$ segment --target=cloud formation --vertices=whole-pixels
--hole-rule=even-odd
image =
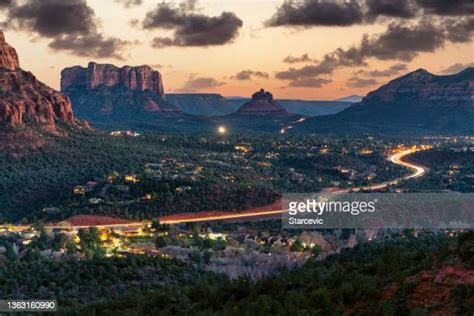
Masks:
[[[398,63],[399,64],[395,64],[384,70],[371,70],[369,71],[365,70],[361,70],[356,72],[356,75],[363,75],[373,77],[391,77],[399,74],[408,70],[406,64]]]
[[[122,48],[129,44],[129,42],[114,38],[105,38],[99,33],[93,33],[93,34],[74,36],[64,36],[55,38],[48,46],[55,50],[64,50],[69,52],[78,56],[87,57],[92,56],[98,58],[103,58],[112,57],[120,60],[124,59],[121,53]]]
[[[294,80],[289,83],[289,86],[296,87],[305,87],[318,88],[322,87],[322,86],[332,82],[332,80],[323,78],[299,78],[301,79]]]
[[[447,15],[474,15],[474,2],[471,0],[416,0],[417,5],[424,9],[424,13],[429,14],[434,14],[446,16]]]
[[[292,64],[297,63],[313,62],[313,58],[312,60],[308,55],[309,54],[303,54],[302,56],[296,57],[289,55],[283,59],[283,62]]]
[[[231,12],[223,12],[218,16],[209,16],[202,14],[196,12],[196,1],[189,1],[177,6],[172,3],[159,3],[156,8],[148,12],[142,23],[142,27],[149,30],[156,29],[174,30],[173,37],[155,37],[152,42],[152,46],[156,48],[171,46],[210,46],[227,44],[231,42],[237,37],[239,30],[243,24],[241,19]]]
[[[75,55],[101,58],[106,57],[122,58],[122,49],[129,43],[113,37],[106,37],[98,31],[99,20],[97,18],[93,9],[87,5],[86,0],[70,0],[66,1],[58,0],[28,0],[18,4],[14,3],[9,7],[7,15],[7,25],[12,28],[38,34],[39,36],[51,39],[49,47],[54,50],[64,50]]]
[[[474,15],[474,2],[471,0],[304,0],[300,1],[294,0],[286,0],[282,4],[265,24],[269,27],[283,26],[296,27],[337,26],[341,27],[362,24],[374,23],[379,18],[388,18],[396,20],[404,19],[421,18],[430,15],[434,15],[446,17],[451,16],[465,16]]]
[[[373,21],[381,16],[407,19],[415,17],[417,9],[413,2],[409,0],[366,0],[365,2],[367,7],[366,16],[366,21]]]
[[[379,82],[374,79],[366,78],[352,77],[350,78],[349,78],[347,83],[345,84],[349,87],[354,88],[364,88],[376,85]]]
[[[365,35],[360,45],[355,51],[362,58],[372,57],[383,60],[393,59],[398,60],[409,61],[416,57],[421,52],[432,52],[443,46],[445,39],[444,31],[434,24],[426,21],[423,21],[415,25],[410,25],[399,23],[391,23],[387,28],[386,32],[372,37]]]
[[[300,68],[290,68],[285,71],[278,72],[275,78],[294,81],[304,78],[316,78],[321,75],[331,74],[337,69],[343,67],[351,67],[367,65],[367,60],[371,58],[382,60],[398,60],[407,62],[412,60],[422,52],[432,52],[442,47],[448,39],[445,29],[426,21],[422,21],[416,24],[397,23],[393,22],[389,24],[385,32],[370,36],[365,34],[359,44],[346,49],[339,48],[325,55],[322,60],[312,65],[308,65]]]
[[[13,1],[14,0],[0,0],[0,10],[8,7],[11,5],[12,5]]]
[[[354,0],[346,1],[334,0],[336,1],[314,0],[305,0],[301,1],[285,0],[285,2],[279,7],[275,13],[265,24],[268,26],[281,26],[285,25],[294,26],[347,26],[363,22],[363,16],[362,7]]]
[[[115,0],[115,2],[123,4],[126,8],[129,8],[134,6],[138,6],[142,4],[143,2],[143,0]]]
[[[458,63],[452,64],[452,65],[440,71],[441,74],[445,74],[446,75],[458,73],[465,69],[470,67],[474,67],[474,62],[465,64]]]
[[[264,72],[248,70],[242,70],[235,75],[231,77],[232,79],[244,81],[245,80],[250,80],[253,78],[251,77],[265,78],[269,78],[269,77],[268,73]]]
[[[77,0],[64,1],[58,0],[29,0],[21,5],[15,5],[10,8],[8,16],[10,22],[17,28],[35,32],[42,36],[48,37],[52,37],[65,34],[87,34],[94,31],[97,23],[94,11],[89,7],[85,1]]]
[[[202,90],[207,90],[215,88],[227,84],[224,82],[222,82],[210,77],[197,77],[191,76],[185,84],[179,89],[176,91],[185,92],[194,92]]]
[[[445,22],[447,34],[448,39],[453,42],[458,43],[462,43],[469,42],[474,34],[474,18],[465,18],[463,19],[452,19]]]

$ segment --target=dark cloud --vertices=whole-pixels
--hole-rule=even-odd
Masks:
[[[112,57],[118,59],[124,59],[121,53],[125,47],[130,44],[128,41],[124,41],[116,38],[105,38],[100,34],[90,34],[86,35],[76,35],[62,36],[54,39],[49,45],[49,47],[55,50],[63,50],[68,51],[72,54],[79,56],[86,57],[92,56],[98,58],[103,58]]]
[[[355,77],[350,77],[352,78],[349,78],[347,83],[345,84],[349,87],[356,88],[363,88],[373,86],[379,83],[374,79],[371,79]]]
[[[48,46],[54,50],[63,50],[75,55],[102,58],[109,57],[118,58],[122,58],[122,49],[129,43],[113,37],[108,38],[101,34],[98,30],[99,21],[96,17],[94,10],[88,6],[85,0],[27,0],[13,5],[8,9],[7,18],[7,25],[18,30],[22,30],[37,34],[52,40]]]
[[[303,54],[302,56],[296,57],[289,55],[283,59],[283,62],[292,64],[295,63],[313,62],[314,60],[309,57],[308,54]]]
[[[331,53],[325,55],[321,61],[313,65],[305,66],[301,68],[291,68],[286,71],[279,72],[275,75],[277,79],[290,80],[294,80],[299,78],[303,78],[316,77],[320,75],[331,74],[337,67],[342,66],[358,66],[365,65],[365,62],[360,58],[360,54],[353,53],[354,49],[350,49],[347,51],[343,51],[342,49],[338,49]]]
[[[363,22],[363,14],[361,5],[355,0],[346,1],[336,0],[331,1],[323,0],[307,0],[301,1],[285,0],[285,2],[278,8],[276,12],[266,23],[267,26],[347,26]]]
[[[372,37],[365,35],[357,51],[362,58],[371,57],[383,60],[395,59],[396,60],[410,61],[417,56],[419,52],[432,52],[443,46],[445,39],[444,30],[436,25],[426,21],[423,21],[416,25],[409,25],[398,23],[391,23],[386,32]]]
[[[157,37],[152,41],[152,46],[157,48],[169,46],[206,46],[221,45],[232,42],[237,36],[239,30],[244,23],[233,12],[224,12],[217,16],[208,16],[195,12],[196,1],[189,1],[177,6],[171,3],[161,3],[153,10],[148,12],[142,24],[143,29],[165,29],[174,30],[174,37]]]
[[[331,82],[333,81],[329,79],[319,78],[301,78],[291,81],[288,86],[297,87],[307,87],[318,88]]]
[[[0,10],[8,7],[12,5],[13,4],[13,0],[0,0]]]
[[[474,0],[285,0],[283,4],[276,9],[276,11],[270,19],[264,23],[267,26],[300,26],[306,27],[317,26],[349,26],[357,24],[373,23],[379,18],[388,18],[394,20],[418,18],[422,18],[428,15],[449,16],[463,16],[474,15]]]
[[[196,91],[212,89],[226,84],[227,83],[223,82],[217,80],[213,78],[205,77],[197,77],[191,76],[188,80],[183,86],[182,88],[178,89],[178,91],[183,92],[194,92]]]
[[[278,72],[275,77],[278,79],[289,80],[295,80],[301,78],[306,78],[315,77],[322,75],[332,74],[337,67],[346,66],[357,66],[366,65],[360,54],[356,53],[354,48],[352,48],[347,51],[340,49],[325,55],[321,61],[311,65],[305,66],[301,68],[290,68],[286,71]]]
[[[446,28],[447,34],[448,39],[453,42],[460,43],[470,42],[474,33],[474,18],[465,18],[460,20],[451,20],[445,21]]]
[[[425,13],[430,14],[435,14],[444,16],[451,15],[469,15],[474,14],[474,1],[470,0],[416,0],[416,3],[422,8],[423,8]]]
[[[269,77],[268,73],[264,72],[248,70],[242,70],[235,75],[231,77],[232,79],[241,80],[251,80],[253,76],[254,77],[265,78],[269,78]]]
[[[398,63],[384,70],[369,70],[371,71],[362,70],[355,73],[358,75],[364,75],[372,77],[389,77],[397,75],[403,72],[407,71],[407,66],[404,64]]]
[[[414,58],[421,52],[432,52],[444,45],[446,38],[444,30],[436,26],[425,21],[423,21],[418,24],[411,25],[392,23],[387,28],[386,32],[372,36],[364,35],[360,44],[345,50],[340,48],[330,53],[326,54],[320,62],[300,68],[291,68],[286,71],[278,72],[275,78],[287,80],[294,80],[299,78],[316,77],[322,74],[332,74],[337,68],[344,67],[350,67],[366,65],[366,60],[372,58],[383,60],[395,60],[410,61]]]
[[[134,6],[138,6],[142,4],[143,2],[143,0],[115,0],[115,2],[123,4],[126,8],[129,8]]]
[[[465,69],[470,67],[474,67],[474,62],[466,64],[456,63],[440,71],[441,74],[453,74],[458,73]]]
[[[374,21],[377,17],[382,16],[398,18],[414,18],[418,10],[411,0],[366,0],[366,5],[367,9],[366,13],[366,17],[368,21]]]
[[[21,5],[11,7],[8,14],[9,21],[13,26],[17,28],[35,32],[42,36],[49,37],[53,37],[66,34],[88,34],[95,31],[97,23],[93,9],[89,7],[85,1],[81,0],[71,0],[67,1],[55,0],[29,0]]]

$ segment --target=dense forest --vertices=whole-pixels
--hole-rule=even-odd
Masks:
[[[205,272],[176,260],[130,255],[124,258],[106,258],[98,256],[83,260],[72,257],[67,260],[47,260],[33,252],[19,259],[11,249],[0,257],[0,297],[5,298],[57,298],[60,311],[107,315],[130,315],[159,314],[163,315],[210,314],[243,315],[282,314],[300,314],[331,315],[347,313],[358,315],[424,315],[437,311],[453,314],[467,314],[474,309],[474,286],[466,284],[438,281],[437,285],[427,282],[426,274],[436,276],[446,266],[457,267],[458,271],[468,271],[474,267],[474,232],[464,233],[455,238],[439,233],[420,232],[415,238],[413,230],[397,234],[388,239],[362,244],[321,261],[310,259],[303,267],[292,270],[284,270],[277,274],[262,279],[254,280],[244,277],[232,280],[220,275]],[[434,290],[441,288],[447,291],[445,296],[437,298],[438,302],[422,306],[415,299],[420,290],[429,291],[430,283]]]

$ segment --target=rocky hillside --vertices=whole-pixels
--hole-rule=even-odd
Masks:
[[[0,123],[3,127],[14,126],[34,125],[52,131],[56,129],[55,123],[57,120],[73,124],[77,123],[73,115],[72,106],[68,97],[58,92],[41,82],[30,72],[25,71],[19,68],[19,60],[15,49],[5,42],[4,32],[0,32]]]
[[[468,68],[458,74],[443,76],[434,75],[423,69],[418,70],[391,81],[385,85],[367,95],[362,101],[351,106],[338,114],[317,118],[310,119],[297,126],[295,130],[309,132],[369,132],[392,133],[406,132],[433,133],[474,133],[474,68]]]
[[[122,86],[128,89],[143,91],[148,90],[157,94],[164,99],[164,94],[163,81],[160,73],[147,66],[135,66],[137,67],[125,66],[120,68],[110,64],[98,64],[90,61],[87,68],[79,66],[70,67],[61,71],[61,91],[66,91],[71,87],[85,87],[88,91],[103,85],[107,87]]]
[[[292,114],[287,112],[284,108],[273,99],[273,95],[269,92],[262,89],[261,90],[253,94],[251,100],[240,107],[236,114],[239,115],[260,115],[283,116],[287,116]]]

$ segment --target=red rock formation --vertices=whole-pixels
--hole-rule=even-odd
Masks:
[[[7,71],[1,68],[0,73],[1,98],[0,101],[0,123],[7,123],[13,125],[20,125],[33,122],[53,125],[56,119],[72,123],[75,122],[70,101],[68,97],[63,95],[40,82],[32,73],[24,71],[20,69],[13,71]]]
[[[252,100],[248,102],[241,106],[237,112],[237,114],[267,115],[291,115],[284,108],[273,99],[273,95],[269,92],[262,89],[252,95]]]
[[[65,91],[70,87],[84,86],[89,90],[97,87],[103,85],[110,87],[120,85],[129,89],[142,91],[149,90],[159,95],[164,99],[164,94],[163,81],[160,73],[147,66],[139,66],[133,67],[129,66],[125,66],[121,68],[108,64],[98,64],[90,62],[87,68],[76,66],[64,69],[61,73],[61,91]]]
[[[440,306],[440,315],[452,315],[457,314],[457,309],[450,301],[450,297],[454,288],[458,285],[463,285],[470,286],[474,285],[474,270],[457,265],[446,265],[437,270],[423,270],[413,276],[406,278],[406,281],[415,283],[416,285],[408,299],[407,305],[412,309],[417,308],[425,308],[436,305]]]
[[[15,49],[12,47],[7,43],[6,43],[4,35],[2,30],[0,30],[0,67],[3,67],[12,70],[14,70],[20,67],[19,65],[19,61],[18,56]]]
[[[39,123],[50,130],[54,130],[56,120],[72,123],[78,123],[75,119],[72,110],[72,106],[68,97],[58,92],[41,82],[30,72],[25,71],[19,68],[19,62],[15,50],[4,41],[3,33],[0,33],[1,62],[0,73],[0,125],[18,126]]]

